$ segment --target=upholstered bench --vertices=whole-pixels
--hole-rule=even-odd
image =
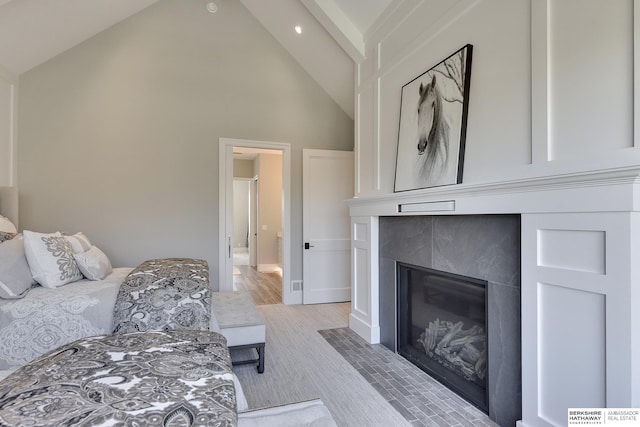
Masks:
[[[265,339],[265,325],[253,302],[249,292],[233,291],[235,292],[213,292],[212,297],[212,310],[215,315],[221,333],[227,340],[227,344],[230,350],[255,349],[258,354],[258,358],[249,360],[233,361],[233,365],[237,365],[257,363],[257,369],[259,373],[264,373]]]

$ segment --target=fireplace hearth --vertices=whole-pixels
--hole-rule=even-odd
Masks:
[[[487,385],[487,358],[486,281],[403,263],[397,263],[398,327],[398,353],[463,397],[488,414]]]

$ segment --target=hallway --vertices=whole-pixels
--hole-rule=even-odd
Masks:
[[[250,266],[248,260],[248,253],[238,248],[234,250],[234,262],[233,285],[234,290],[239,291],[249,291],[253,300],[256,305],[282,304],[282,278],[280,273],[264,273],[258,272],[256,268]]]

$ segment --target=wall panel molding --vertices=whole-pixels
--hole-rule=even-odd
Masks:
[[[410,59],[420,50],[432,42],[440,34],[450,27],[483,0],[473,0],[471,1],[459,1],[453,4],[448,10],[423,32],[411,42],[401,49],[387,49],[385,44],[388,40],[391,34],[379,41],[380,58],[378,67],[379,77],[392,72],[397,68],[403,66],[406,60]],[[401,31],[401,23],[399,23],[393,31]],[[422,5],[422,3],[410,12],[417,13],[417,11]],[[386,50],[391,53],[387,56],[383,55]],[[431,65],[436,65],[437,61]]]
[[[540,0],[531,2],[531,99],[532,133],[531,163],[537,165],[556,160],[568,160],[567,150],[575,152],[577,159],[602,152],[609,153],[621,148],[637,148],[640,143],[636,142],[640,136],[640,102],[637,95],[640,84],[640,0],[629,0],[626,7],[624,2],[606,5],[622,8],[631,6],[632,34],[628,34],[633,56],[628,64],[633,70],[627,70],[631,77],[629,90],[621,90],[619,85],[626,84],[615,81],[619,88],[607,99],[603,99],[598,93],[594,93],[594,97],[598,98],[597,104],[605,111],[617,109],[626,113],[627,109],[616,94],[632,93],[630,123],[622,125],[615,125],[616,132],[603,144],[597,135],[593,139],[576,128],[575,138],[559,137],[563,135],[562,129],[566,122],[558,117],[567,117],[567,105],[572,102],[577,105],[573,116],[583,116],[587,129],[596,121],[591,118],[590,108],[578,99],[572,99],[564,93],[570,85],[561,83],[568,81],[566,76],[559,82],[557,73],[562,74],[563,64],[555,64],[558,54],[554,58],[554,49],[561,49],[556,41],[561,40],[567,34],[556,34],[555,29],[563,25],[554,21],[560,19],[554,11],[554,7],[564,6],[561,0]],[[594,89],[599,89],[596,82],[605,82],[608,78],[595,70],[599,67],[595,66],[575,76],[576,85],[580,85],[587,81],[594,81]],[[581,140],[586,150],[571,150],[573,146],[565,146],[570,139]],[[580,51],[591,49],[589,41],[574,46]],[[630,129],[628,137],[622,137],[626,131],[628,125]],[[561,102],[554,106],[554,96]],[[581,16],[575,16],[576,22],[580,20]],[[618,117],[620,121],[624,122],[625,117]],[[568,21],[564,27],[568,27],[572,24]],[[593,56],[598,57],[599,52],[595,51]],[[624,54],[616,53],[621,57],[626,58]],[[605,18],[602,25],[608,24]],[[601,27],[599,31],[606,32]],[[602,93],[607,93],[606,87]],[[595,74],[589,77],[590,72]]]
[[[0,66],[0,154],[0,186],[17,186],[17,129],[18,95],[18,77],[7,70]]]
[[[532,105],[531,109],[532,119],[532,147],[531,162],[535,164],[549,161],[549,116],[550,112],[549,99],[549,50],[549,0],[531,1],[531,62],[532,72],[531,87]]]
[[[637,95],[640,94],[640,0],[633,0],[633,62],[634,66],[633,75],[633,92],[634,96],[633,103],[633,132],[634,138],[633,145],[636,149],[640,147],[640,96]]]
[[[523,410],[523,421],[532,425],[558,425],[566,422],[566,409],[572,407],[634,407],[632,382],[629,373],[633,371],[633,331],[631,322],[632,292],[630,257],[620,255],[631,249],[632,244],[631,227],[633,217],[628,213],[553,213],[522,215],[522,246]],[[566,254],[567,248],[573,248],[574,254]],[[574,359],[574,351],[581,356]],[[557,354],[567,355],[558,359]]]
[[[379,222],[378,217],[351,217],[352,243],[351,242],[352,257],[352,309],[349,319],[349,327],[371,344],[380,342],[379,307],[378,230]]]

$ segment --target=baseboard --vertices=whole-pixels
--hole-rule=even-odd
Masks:
[[[380,326],[372,326],[355,316],[352,312],[349,317],[349,327],[355,332],[369,343],[372,344],[380,344]]]

